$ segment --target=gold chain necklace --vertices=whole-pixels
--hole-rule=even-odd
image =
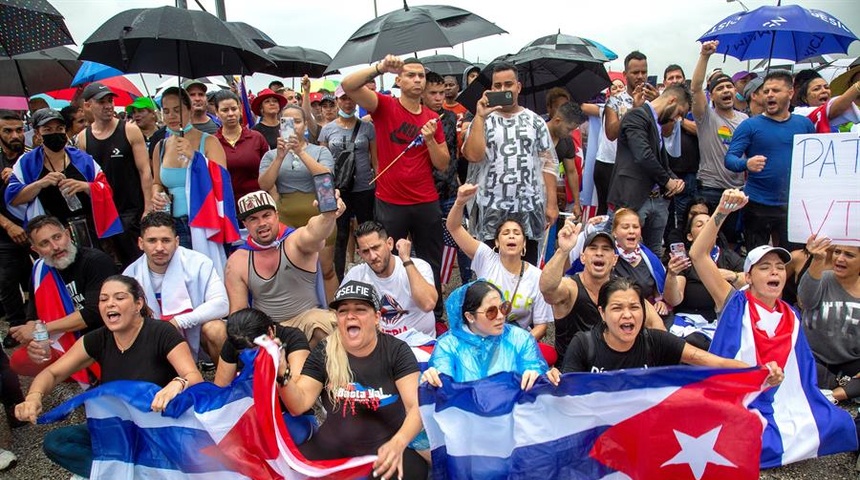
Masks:
[[[116,334],[114,334],[114,339],[121,354],[124,354],[128,349],[132,347],[136,340],[139,334],[142,329],[143,324],[143,320],[142,320],[135,333],[133,337],[127,346],[123,345],[119,340]]]

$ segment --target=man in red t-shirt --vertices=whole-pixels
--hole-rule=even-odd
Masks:
[[[410,234],[417,256],[427,261],[431,266],[440,300],[442,297],[439,276],[443,245],[441,212],[432,174],[433,168],[444,172],[450,160],[443,130],[438,124],[439,115],[421,105],[421,97],[425,87],[425,69],[418,59],[402,60],[395,56],[389,55],[378,63],[355,72],[344,78],[341,84],[346,94],[371,114],[375,130],[378,153],[378,168],[376,186],[375,217],[395,240],[405,238]],[[379,94],[363,86],[383,73],[396,74],[395,84],[400,87],[401,95],[399,99]],[[441,316],[441,300],[437,309],[437,318]]]

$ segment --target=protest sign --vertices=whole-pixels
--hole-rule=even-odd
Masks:
[[[788,230],[789,242],[805,243],[811,234],[829,236],[835,244],[860,246],[860,136],[856,133],[840,133],[836,134],[811,134],[795,136],[792,158],[788,213]]]

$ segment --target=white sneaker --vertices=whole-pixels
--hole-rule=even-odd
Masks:
[[[0,471],[6,470],[16,465],[17,463],[17,456],[12,452],[4,449],[0,449]]]
[[[75,474],[74,473],[70,479],[71,480],[88,480],[88,478],[87,477],[83,477],[79,475]]]
[[[833,393],[832,390],[826,389],[820,389],[821,392],[827,399],[829,401],[833,404],[836,405],[840,402],[833,397]]]

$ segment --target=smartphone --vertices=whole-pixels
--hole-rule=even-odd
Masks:
[[[321,213],[335,211],[338,209],[337,200],[335,194],[335,190],[333,176],[331,173],[324,173],[313,176],[316,196],[318,203],[318,208]]]
[[[652,75],[647,77],[647,83],[649,84],[656,89],[657,88],[657,84],[658,78],[656,75]]]
[[[674,257],[678,256],[686,258],[687,254],[685,246],[683,242],[674,243],[670,244],[670,256]]]
[[[506,106],[513,105],[513,93],[510,91],[488,91],[486,94],[488,102],[488,107],[502,106]]]
[[[296,133],[295,128],[295,122],[293,118],[289,117],[280,117],[280,134],[281,138],[287,140]]]

